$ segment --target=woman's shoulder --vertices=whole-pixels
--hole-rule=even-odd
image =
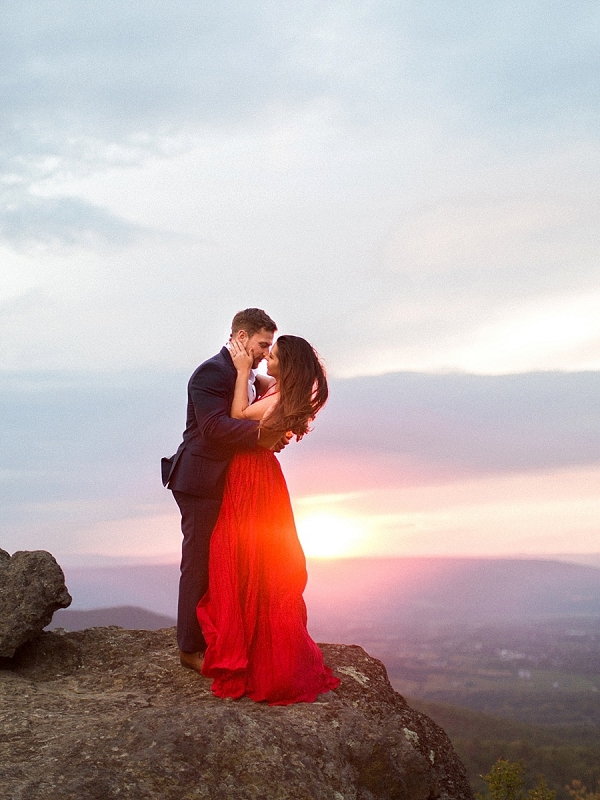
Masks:
[[[271,393],[267,393],[256,400],[244,410],[244,417],[248,419],[261,420],[270,413],[277,402],[279,394],[278,392]]]

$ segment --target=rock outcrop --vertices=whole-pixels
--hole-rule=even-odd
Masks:
[[[426,716],[415,711],[391,687],[383,665],[357,646],[321,645],[326,661],[343,682],[338,690],[321,696],[315,703],[273,708],[247,700],[225,701],[212,697],[209,681],[179,666],[173,628],[156,631],[128,631],[113,627],[74,632],[44,632],[20,649],[14,659],[0,659],[0,782],[3,797],[54,800],[243,800],[466,800],[472,798],[465,772],[444,732]]]
[[[52,555],[45,551],[18,551],[11,557],[5,550],[0,550],[0,657],[12,657],[18,648],[41,632],[51,621],[53,613],[58,609],[68,607],[72,601],[65,585],[65,579],[62,570]]]

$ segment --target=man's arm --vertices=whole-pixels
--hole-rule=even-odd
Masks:
[[[259,423],[253,420],[237,420],[230,417],[229,399],[231,395],[229,377],[217,364],[208,362],[192,376],[189,389],[198,426],[205,438],[213,444],[234,449],[253,449],[257,446]]]

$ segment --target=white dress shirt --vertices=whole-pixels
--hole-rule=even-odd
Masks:
[[[250,370],[250,373],[248,381],[248,401],[250,406],[255,400],[257,395],[255,383],[256,378],[256,374],[255,370]]]

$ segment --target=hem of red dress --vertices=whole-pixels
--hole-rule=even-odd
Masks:
[[[218,681],[215,681],[211,687],[213,695],[221,699],[228,699],[239,700],[246,697],[257,703],[265,703],[271,706],[285,706],[300,703],[310,703],[315,702],[320,695],[336,690],[340,684],[340,679],[333,677],[324,687],[309,693],[292,698],[278,699],[269,699],[269,697],[262,697],[251,691],[233,692],[219,691]]]

